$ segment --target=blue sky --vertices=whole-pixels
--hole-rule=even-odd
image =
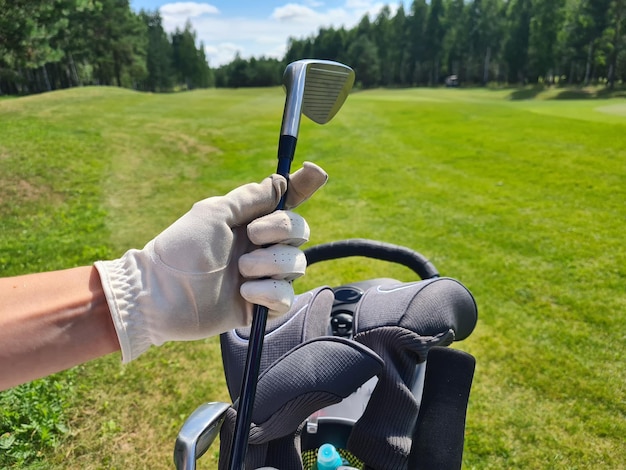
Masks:
[[[300,38],[306,37],[316,33],[320,27],[338,27],[343,26],[350,28],[356,25],[365,14],[370,14],[372,19],[378,13],[384,4],[389,4],[394,12],[399,0],[384,1],[368,0],[290,0],[277,1],[233,0],[193,1],[177,2],[173,1],[131,0],[131,7],[137,11],[141,9],[152,10],[159,9],[166,32],[173,32],[177,27],[182,28],[188,18],[196,32],[198,40],[204,43],[209,64],[213,67],[230,62],[238,51],[243,58],[264,56],[282,58],[285,52],[287,41],[290,36]]]

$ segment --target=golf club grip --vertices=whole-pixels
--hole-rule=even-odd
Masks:
[[[281,135],[279,139],[278,152],[278,164],[276,173],[286,178],[288,184],[289,182],[289,176],[292,162],[297,142],[297,138],[289,135]],[[277,207],[276,210],[282,210],[285,206],[285,200],[287,192],[282,195]]]
[[[311,247],[305,250],[306,260],[309,266],[317,262],[337,259],[355,256],[361,256],[400,264],[412,270],[419,275],[421,279],[429,279],[439,277],[439,273],[435,266],[425,257],[419,253],[406,247],[373,240],[356,238],[327,243]]]
[[[242,385],[236,419],[229,470],[243,470],[248,443],[249,431],[252,421],[252,412],[260,368],[262,349],[269,309],[263,305],[254,304],[253,315]],[[281,134],[279,142],[277,173],[285,177],[289,183],[289,175],[297,141],[296,137]],[[284,209],[287,190],[279,200],[276,210]]]

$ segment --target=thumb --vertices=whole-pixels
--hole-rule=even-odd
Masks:
[[[240,186],[222,197],[227,206],[228,213],[226,217],[226,221],[230,227],[246,225],[255,219],[273,212],[287,188],[287,183],[284,177],[275,174],[266,178],[260,183],[252,183]]]
[[[290,176],[289,183],[289,188],[286,199],[285,209],[292,209],[309,199],[313,194],[327,182],[328,176],[326,172],[320,167],[310,162],[305,161],[302,167]]]

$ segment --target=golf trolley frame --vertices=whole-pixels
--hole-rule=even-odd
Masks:
[[[465,419],[475,364],[474,357],[464,352],[451,348],[436,346],[429,350],[427,360],[415,365],[414,381],[409,385],[419,409],[412,435],[412,444],[405,469],[460,469],[464,442]],[[315,453],[322,443],[330,443],[342,451],[342,455],[349,464],[360,467],[361,463],[345,450],[353,428],[366,406],[376,382],[375,377],[340,403],[322,409],[310,416],[300,434],[303,469],[313,468]],[[367,239],[351,239],[314,246],[304,251],[309,264],[350,257],[364,257],[399,264],[410,269],[422,280],[437,280],[441,277],[434,265],[420,253],[406,247]],[[195,463],[209,447],[219,432],[227,410],[232,406],[225,403],[204,403],[187,418],[180,431],[175,444],[174,459],[177,469],[195,470]],[[400,282],[385,277],[346,284],[333,288],[334,299],[327,326],[328,335],[353,338],[353,321],[356,306],[366,291],[388,281]],[[474,312],[464,319],[458,319],[459,340],[471,334],[476,321],[475,303]],[[364,468],[371,470],[381,470],[366,464]],[[221,459],[232,458],[222,454]]]

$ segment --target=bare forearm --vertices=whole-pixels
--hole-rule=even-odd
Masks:
[[[97,271],[90,266],[59,271],[26,275],[0,279],[0,390],[60,371],[101,356],[119,350],[119,345]]]

